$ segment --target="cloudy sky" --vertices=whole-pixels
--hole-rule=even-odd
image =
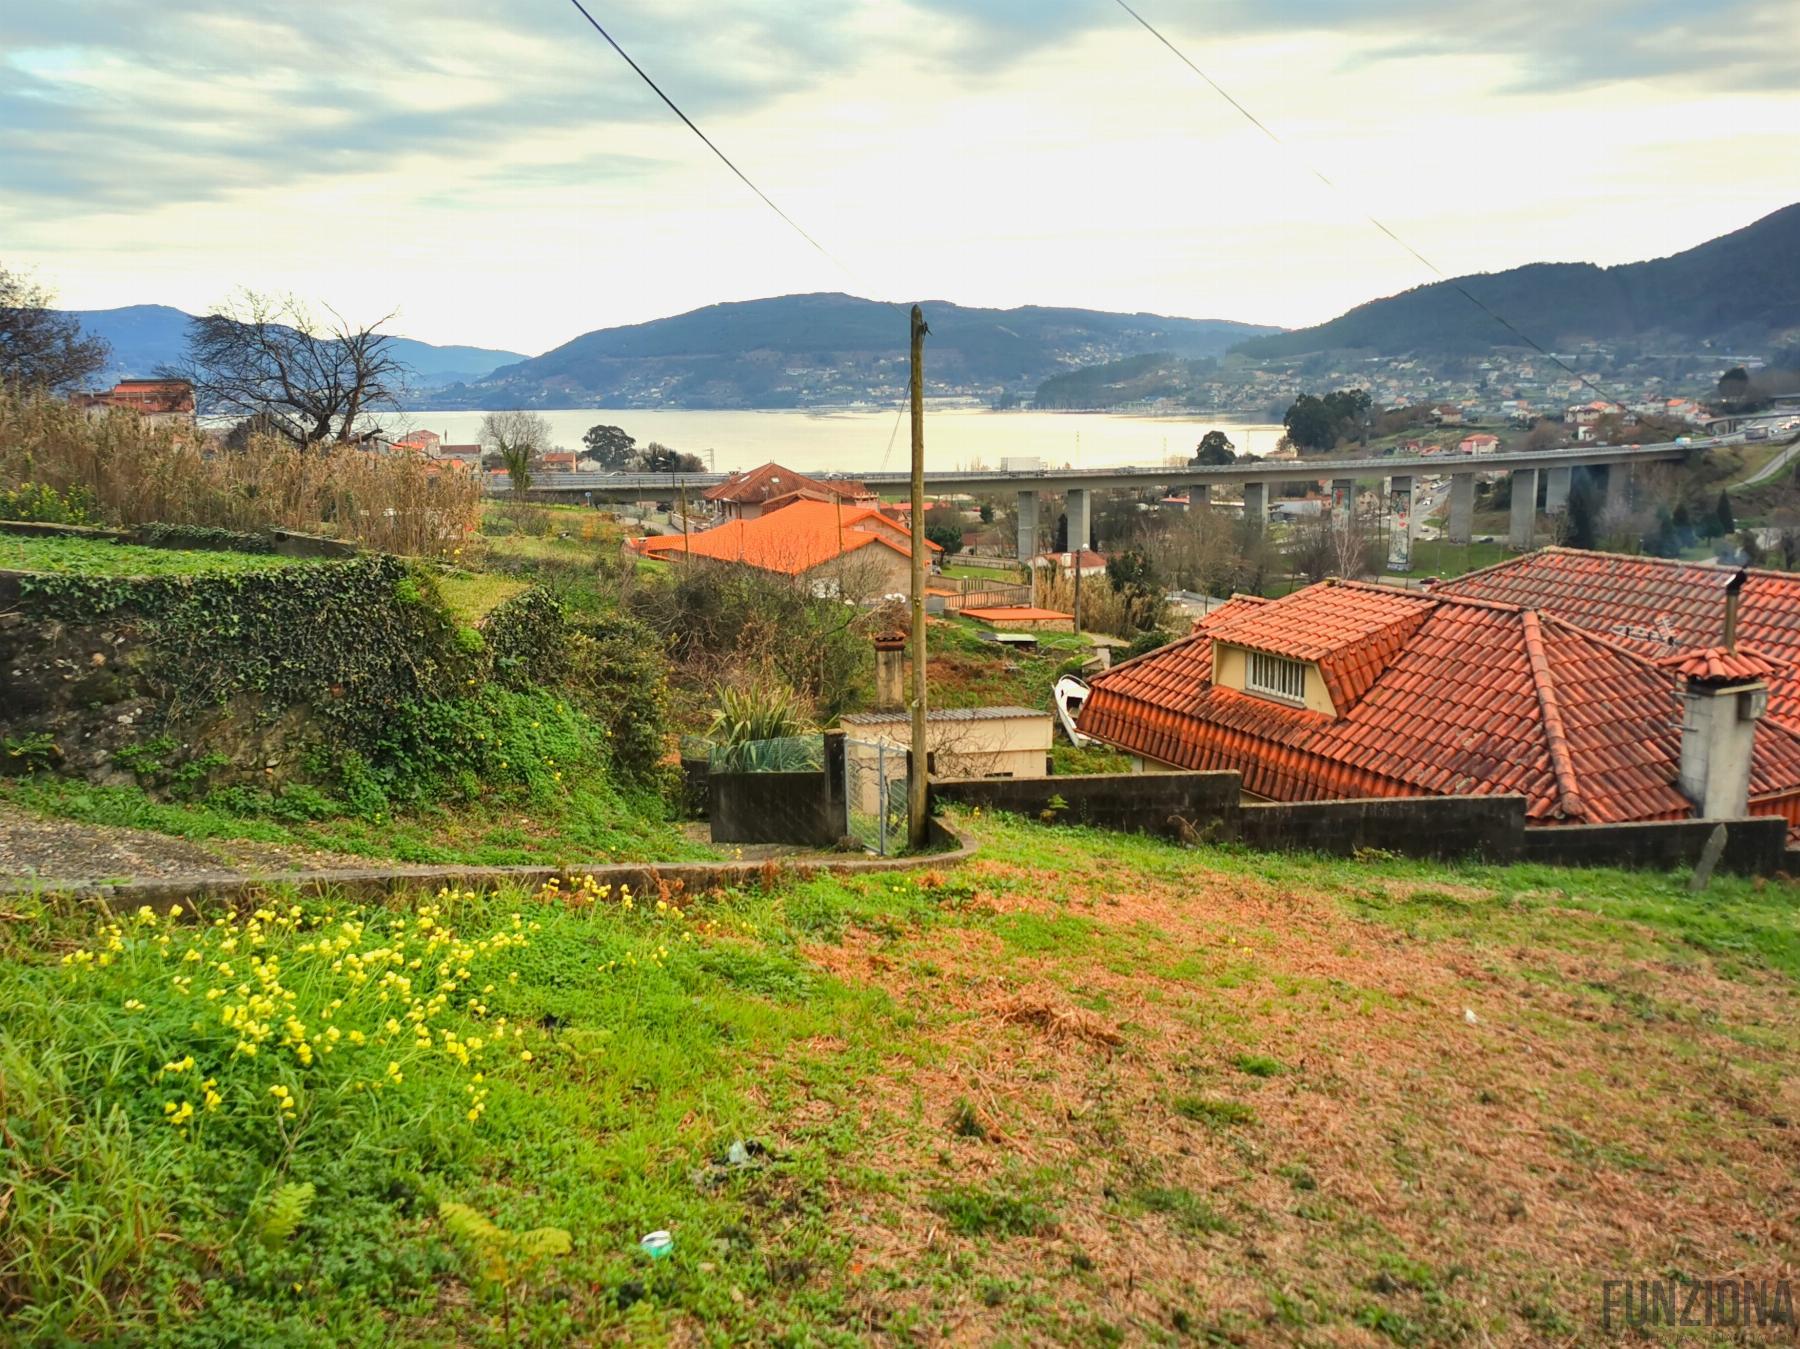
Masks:
[[[541,351],[583,331],[733,299],[815,289],[993,305],[1066,304],[1302,325],[1432,277],[1361,218],[1373,211],[1450,274],[1543,259],[1631,260],[1672,253],[1800,198],[1800,3],[1777,0],[1137,0],[1137,8],[1284,138],[1277,149],[1109,0],[589,0],[595,16],[752,178],[831,253],[818,254],[735,181],[563,0],[0,0],[0,262],[29,267],[73,308],[160,301],[200,311],[238,286],[293,292],[363,318],[397,310],[396,330],[415,337]]]

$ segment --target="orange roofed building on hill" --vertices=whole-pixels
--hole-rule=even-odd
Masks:
[[[752,520],[797,501],[840,502],[847,506],[876,507],[878,497],[862,483],[843,479],[810,477],[771,462],[754,469],[731,475],[726,481],[707,489],[703,494],[704,499],[715,504],[722,520]]]
[[[642,556],[659,559],[739,565],[808,581],[816,593],[863,598],[909,592],[912,551],[908,529],[875,508],[798,498],[779,509],[747,520],[735,518],[708,530],[632,539],[629,546]],[[942,550],[927,541],[930,562]]]
[[[75,393],[70,400],[92,420],[114,410],[133,411],[152,425],[194,425],[196,417],[195,387],[188,380],[172,378],[122,379],[108,391]]]
[[[1547,549],[1423,592],[1352,582],[1324,582],[1272,601],[1240,596],[1198,622],[1191,637],[1097,675],[1078,717],[1081,732],[1128,752],[1145,769],[1236,770],[1247,794],[1278,802],[1421,795],[1521,795],[1531,825],[1668,820],[1707,815],[1778,815],[1800,832],[1800,577]],[[1728,588],[1741,576],[1736,619],[1728,618]]]

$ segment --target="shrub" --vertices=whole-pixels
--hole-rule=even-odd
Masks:
[[[0,519],[18,521],[76,525],[88,524],[94,504],[92,493],[84,487],[77,485],[62,491],[45,484],[26,482],[15,488],[0,487]]]
[[[654,785],[667,750],[670,729],[668,664],[657,635],[643,623],[615,614],[575,628],[569,639],[566,681],[573,697],[603,725],[616,775],[627,785]]]
[[[627,597],[631,612],[660,635],[672,659],[702,679],[721,670],[773,671],[827,722],[853,707],[869,654],[868,639],[874,618],[851,603],[814,597],[804,586],[786,578],[741,567],[694,565],[637,588]]]

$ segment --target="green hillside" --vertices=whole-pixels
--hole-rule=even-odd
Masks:
[[[1800,203],[1778,211],[1742,229],[1666,258],[1607,267],[1584,263],[1541,263],[1429,285],[1361,305],[1322,325],[1248,340],[1237,349],[1253,358],[1281,358],[1319,351],[1353,349],[1389,355],[1411,352],[1461,354],[1524,344],[1457,290],[1458,286],[1539,342],[1556,346],[1662,335],[1761,346],[1800,325]]]
[[[592,331],[536,358],[499,369],[485,379],[444,395],[484,406],[589,402],[605,406],[780,407],[881,396],[899,387],[906,357],[907,306],[823,292],[716,305],[653,322]],[[935,393],[978,391],[1029,393],[1047,378],[1075,367],[1156,350],[1190,358],[1216,355],[1242,339],[1274,331],[1268,327],[1229,321],[1030,306],[1007,310],[972,308],[928,300],[922,304],[931,327],[927,365],[928,390]]]

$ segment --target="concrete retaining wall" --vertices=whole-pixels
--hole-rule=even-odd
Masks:
[[[832,847],[844,834],[844,819],[831,813],[826,771],[708,774],[708,814],[711,840],[716,843],[773,843],[820,847]]]
[[[1336,856],[1352,856],[1360,849],[1377,849],[1403,855],[1442,858],[1474,857],[1498,862],[1517,858],[1524,829],[1526,801],[1518,796],[1381,798],[1295,803],[1246,803],[1237,808],[1234,826],[1227,826],[1226,835],[1256,848],[1271,851],[1310,851]]]
[[[1180,820],[1203,832],[1207,822],[1236,810],[1241,781],[1235,772],[1060,776],[1037,778],[934,779],[929,787],[933,812],[943,803],[1041,817],[1056,796],[1067,804],[1055,810],[1052,822],[1095,826],[1176,837],[1184,833]]]
[[[1415,857],[1672,870],[1693,867],[1718,820],[1698,820],[1610,825],[1527,827],[1525,797],[1501,796],[1378,798],[1295,803],[1243,802],[1236,772],[1216,772],[933,781],[931,788],[932,809],[951,804],[1043,818],[1054,796],[1066,803],[1049,817],[1052,822],[1081,824],[1213,842],[1237,841],[1263,851],[1304,851],[1347,857],[1364,848]],[[1796,866],[1785,851],[1786,822],[1773,816],[1727,821],[1727,845],[1718,865],[1721,871],[1767,876]]]
[[[1722,822],[1727,827],[1726,845],[1717,869],[1742,874],[1769,875],[1786,868],[1786,821],[1776,817],[1753,817],[1728,821],[1701,819],[1683,821],[1533,828],[1523,831],[1519,860],[1566,866],[1616,866],[1640,869],[1676,870],[1694,866],[1714,828]]]

